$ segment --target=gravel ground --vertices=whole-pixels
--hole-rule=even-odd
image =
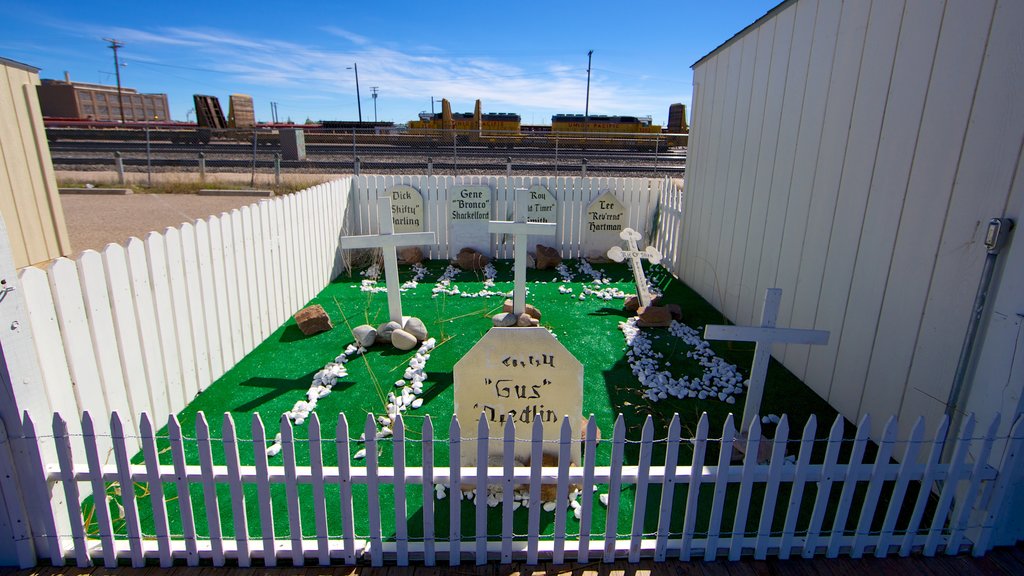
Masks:
[[[123,243],[133,236],[143,238],[150,231],[162,231],[167,227],[177,226],[184,222],[203,218],[258,202],[259,197],[229,197],[159,194],[137,194],[122,196],[84,195],[60,195],[72,247],[76,254],[86,249],[101,250],[109,243]]]

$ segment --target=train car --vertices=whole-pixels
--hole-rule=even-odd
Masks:
[[[452,113],[449,101],[443,98],[441,113],[430,114],[421,112],[420,119],[408,122],[408,133],[423,135],[442,142],[447,132],[456,131],[459,142],[466,144],[481,144],[491,146],[505,146],[510,147],[521,142],[521,116],[514,113],[483,113],[480,99],[476,101],[474,113]]]
[[[650,117],[595,115],[586,116],[579,114],[557,114],[552,116],[551,131],[580,139],[582,145],[593,147],[650,150],[667,147],[666,141],[653,136],[662,132],[661,126],[653,125]]]

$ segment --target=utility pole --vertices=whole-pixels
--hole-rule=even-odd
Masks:
[[[590,88],[591,68],[593,50],[589,50],[588,53],[587,85],[586,93],[585,112],[585,132],[589,121],[589,92]]]
[[[276,124],[278,121],[277,107],[277,103],[272,101],[271,102],[272,121]]]
[[[374,107],[374,122],[377,123],[377,109],[376,102],[377,100],[379,87],[378,86],[371,87]]]
[[[360,96],[359,85],[358,70],[357,63],[353,63],[353,67],[347,67],[347,69],[352,69],[354,70],[356,86],[357,94],[357,103],[359,122],[362,123],[361,108],[361,100]]]
[[[103,40],[110,43],[110,47],[113,51],[115,66],[115,70],[117,86],[117,90],[121,122],[124,123],[125,119],[122,90],[120,76],[120,67],[118,57],[118,49],[125,45],[121,42],[112,38],[104,38]]]

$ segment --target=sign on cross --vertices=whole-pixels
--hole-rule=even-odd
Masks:
[[[401,303],[396,249],[401,246],[411,246],[435,243],[435,232],[394,233],[391,194],[378,197],[379,235],[344,236],[339,239],[341,247],[345,249],[366,248],[381,248],[383,253],[390,320],[401,324],[403,317]]]
[[[641,307],[648,307],[651,303],[651,299],[646,278],[642,268],[642,259],[648,260],[653,264],[659,263],[662,257],[661,253],[654,246],[649,246],[642,251],[638,249],[637,243],[642,237],[639,232],[627,227],[620,232],[620,238],[627,241],[628,250],[624,250],[618,246],[613,246],[608,250],[607,255],[610,259],[616,262],[621,262],[628,258],[630,259],[636,285],[637,293]]]
[[[489,232],[511,234],[514,240],[514,271],[513,314],[520,315],[525,312],[526,280],[526,263],[528,236],[533,235],[553,236],[556,232],[556,223],[528,222],[528,205],[530,197],[530,190],[518,187],[515,191],[515,202],[514,221],[489,221]]]
[[[816,345],[824,345],[828,343],[830,332],[826,331],[785,328],[775,328],[781,298],[782,290],[777,288],[768,288],[765,295],[760,326],[709,325],[705,327],[704,338],[708,340],[719,340],[756,342],[755,352],[750,374],[749,382],[740,431],[746,434],[755,415],[759,414],[767,370],[770,360],[771,348],[774,343],[786,343]]]

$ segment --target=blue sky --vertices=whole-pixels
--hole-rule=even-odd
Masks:
[[[590,114],[653,116],[655,123],[665,124],[670,103],[689,103],[692,89],[691,64],[777,4],[777,0],[610,2],[599,1],[423,2],[224,2],[197,3],[7,0],[0,21],[0,56],[40,67],[42,78],[62,78],[66,69],[74,80],[114,84],[112,53],[101,38],[112,37],[122,40],[122,85],[146,92],[167,92],[174,120],[186,120],[195,93],[218,95],[226,108],[229,93],[252,94],[259,121],[270,120],[270,101],[277,101],[280,120],[355,119],[357,115],[353,62],[358,63],[363,120],[373,120],[372,86],[378,86],[377,115],[381,121],[406,122],[430,107],[431,96],[450,99],[456,112],[471,111],[476,98],[482,99],[484,111],[520,113],[525,123],[548,124],[552,114],[585,112],[587,50],[594,49],[590,96]]]

